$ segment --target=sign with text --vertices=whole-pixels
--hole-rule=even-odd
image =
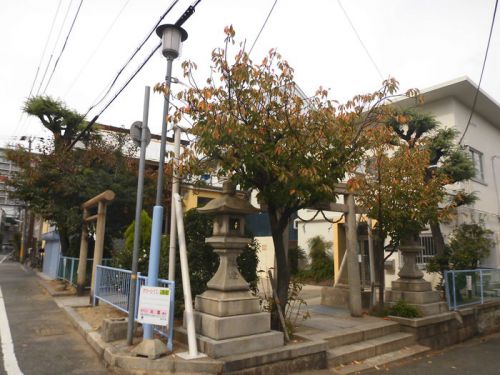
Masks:
[[[168,326],[170,306],[170,292],[169,288],[157,287],[141,286],[138,309],[138,316],[137,320],[141,323],[146,324],[150,324],[164,326]]]

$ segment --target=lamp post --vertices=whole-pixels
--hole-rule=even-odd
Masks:
[[[182,28],[178,26],[170,24],[159,25],[155,32],[162,38],[162,54],[167,58],[167,64],[166,83],[167,91],[164,98],[163,118],[162,125],[160,156],[159,160],[156,199],[153,211],[151,243],[148,271],[148,275],[147,286],[157,286],[161,241],[163,216],[162,195],[164,183],[164,165],[167,127],[167,118],[169,110],[169,104],[172,64],[173,60],[179,56],[181,43],[187,39],[187,32]],[[177,126],[175,132],[174,151],[176,161],[179,157],[180,151],[180,130]],[[148,324],[144,326],[144,340],[151,340],[153,337],[153,327]],[[176,173],[174,172],[172,197],[179,189],[179,183]],[[173,214],[174,220],[170,221],[174,224],[174,230],[170,232],[171,238],[171,246],[173,237],[174,249],[173,255],[175,258],[175,211]],[[175,268],[175,262],[172,257],[172,248],[170,248],[169,269],[173,262]],[[169,280],[171,275],[169,270]]]

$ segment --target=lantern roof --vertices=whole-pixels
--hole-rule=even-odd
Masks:
[[[223,188],[221,196],[208,202],[205,206],[197,209],[201,213],[217,213],[222,214],[227,213],[244,215],[245,214],[250,214],[259,212],[259,210],[253,206],[246,200],[236,197],[235,193],[236,193],[235,185],[230,181],[228,180],[223,183]]]

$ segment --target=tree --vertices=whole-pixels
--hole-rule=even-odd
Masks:
[[[114,218],[107,221],[106,232],[108,245],[112,237],[121,237],[125,227],[133,217],[136,184],[135,163],[123,153],[124,138],[120,136],[113,140],[105,140],[98,136],[91,134],[85,140],[85,149],[67,150],[67,146],[83,126],[83,116],[69,109],[62,103],[46,97],[29,98],[24,109],[28,114],[38,117],[44,126],[53,133],[53,139],[47,139],[43,141],[37,153],[30,153],[21,147],[7,152],[7,157],[17,163],[21,169],[8,183],[14,188],[13,195],[27,203],[32,211],[38,214],[43,218],[55,224],[60,235],[62,252],[67,255],[70,250],[70,238],[78,238],[81,232],[82,214],[80,207],[82,203],[105,190],[110,189],[116,193],[116,199],[109,205],[108,216]],[[77,253],[78,241],[72,251]]]
[[[379,295],[379,305],[383,308],[384,296],[384,262],[403,241],[410,242],[416,237],[429,221],[436,220],[445,212],[440,210],[438,204],[442,201],[445,194],[444,186],[447,182],[441,174],[430,178],[427,183],[423,183],[425,177],[429,172],[428,168],[431,152],[418,140],[413,144],[403,141],[395,135],[393,129],[383,126],[370,129],[371,143],[372,147],[367,154],[365,165],[366,172],[350,181],[354,188],[358,193],[358,202],[368,210],[368,216],[376,219],[375,234],[375,248],[378,254],[379,263],[378,268],[380,282]],[[391,250],[390,254],[385,257],[385,250]],[[386,238],[390,238],[390,242],[386,245]]]
[[[241,43],[233,62],[229,62],[229,46],[234,43],[234,29],[226,26],[225,48],[216,48],[212,53],[212,77],[207,80],[206,86],[200,87],[194,78],[193,72],[197,65],[191,62],[183,63],[185,75],[194,87],[177,95],[187,104],[175,113],[172,120],[180,121],[182,115],[189,115],[194,123],[191,131],[197,138],[191,154],[191,160],[210,162],[197,164],[192,170],[193,174],[206,173],[209,166],[215,164],[217,173],[229,177],[244,189],[257,189],[259,200],[266,209],[269,217],[277,264],[277,292],[284,312],[287,301],[287,294],[290,276],[286,257],[283,234],[291,216],[299,209],[311,206],[320,201],[332,201],[334,197],[334,185],[342,179],[347,171],[352,170],[364,152],[365,138],[363,129],[378,122],[384,109],[382,104],[387,96],[396,93],[398,85],[395,80],[387,79],[381,89],[371,94],[357,96],[342,106],[328,99],[328,91],[320,88],[312,98],[305,99],[300,96],[294,82],[293,69],[275,50],[271,50],[260,64],[253,64]],[[279,320],[273,316],[273,329],[279,328]],[[157,86],[157,90],[167,93],[165,86]]]
[[[429,264],[429,271],[442,272],[450,269],[457,270],[461,270],[476,269],[481,259],[485,258],[490,252],[495,243],[492,238],[493,232],[485,228],[483,223],[465,223],[456,227],[450,235],[449,244],[446,246],[444,255],[434,257]]]
[[[473,163],[471,159],[464,150],[457,145],[456,141],[458,130],[451,128],[444,128],[432,115],[419,112],[412,108],[404,110],[396,110],[393,115],[389,117],[387,124],[394,130],[401,140],[407,143],[408,147],[413,148],[419,145],[430,151],[426,172],[422,182],[426,184],[432,179],[439,178],[447,185],[467,180],[474,177],[475,171]],[[445,240],[436,216],[429,222],[436,250],[437,256],[443,256],[445,249]],[[476,200],[474,193],[467,193],[461,189],[447,202],[438,202],[446,205],[446,209],[472,203]]]

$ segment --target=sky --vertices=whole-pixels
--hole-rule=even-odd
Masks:
[[[271,48],[276,48],[295,70],[296,81],[307,95],[312,95],[319,86],[330,89],[330,97],[342,102],[357,94],[370,92],[379,88],[383,79],[391,76],[399,80],[402,90],[413,88],[424,89],[463,76],[468,76],[477,84],[481,72],[495,0],[278,0],[251,54],[253,60],[259,63]],[[2,114],[0,122],[0,145],[17,143],[22,136],[42,137],[47,135],[39,121],[23,115],[22,108],[33,84],[33,94],[45,94],[62,101],[70,108],[84,114],[97,100],[114,76],[170,5],[173,0],[83,0],[79,14],[53,77],[46,85],[81,0],[0,0],[0,99]],[[192,60],[198,64],[197,80],[201,85],[209,75],[211,50],[224,44],[224,26],[234,25],[237,40],[252,44],[276,0],[201,0],[195,13],[183,26],[189,35],[182,48],[182,55],[174,61],[173,76],[182,80],[181,61]],[[126,89],[99,118],[100,123],[128,128],[135,121],[142,119],[144,87],[164,81],[166,59],[158,51]],[[500,96],[500,25],[496,22],[481,88],[499,103]],[[119,88],[160,40],[155,33],[124,72],[114,89]],[[153,133],[160,133],[163,101],[161,95],[151,93],[149,127]],[[174,23],[193,0],[180,0],[162,23]],[[108,99],[87,114],[89,121]],[[183,84],[174,84],[173,92],[184,89]]]

